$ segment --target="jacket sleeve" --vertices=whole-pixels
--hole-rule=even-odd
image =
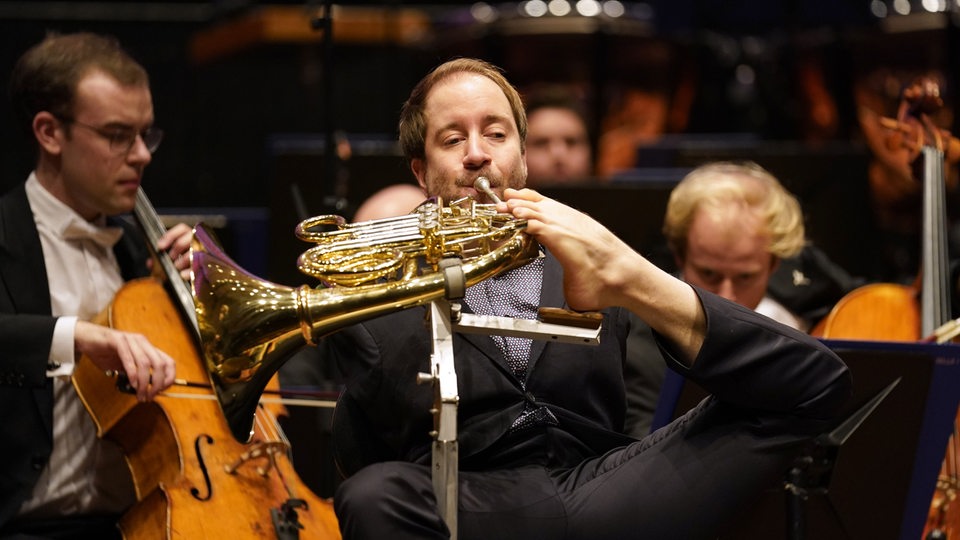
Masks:
[[[40,387],[46,384],[47,363],[55,325],[57,319],[50,316],[0,313],[0,386]]]
[[[696,290],[707,315],[707,335],[703,347],[691,367],[686,367],[671,354],[669,342],[658,336],[657,340],[670,367],[699,385],[722,402],[738,407],[763,412],[760,428],[783,429],[781,422],[790,422],[793,429],[817,431],[834,419],[851,394],[852,382],[849,370],[840,358],[824,344],[813,337],[780,324],[739,305],[702,290]]]

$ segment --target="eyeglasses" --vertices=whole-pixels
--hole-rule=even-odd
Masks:
[[[162,129],[150,127],[138,132],[129,128],[117,127],[98,127],[67,118],[61,118],[62,121],[86,128],[109,141],[110,150],[118,154],[128,154],[135,143],[138,136],[142,139],[148,151],[152,154],[157,150],[163,138],[164,133]]]

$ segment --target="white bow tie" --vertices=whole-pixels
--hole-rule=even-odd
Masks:
[[[64,238],[70,240],[78,240],[89,239],[106,249],[111,249],[119,240],[123,233],[122,227],[99,227],[88,222],[78,219],[72,219],[65,228],[63,234]]]

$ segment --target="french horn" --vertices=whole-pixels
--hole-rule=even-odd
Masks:
[[[539,257],[539,246],[524,231],[527,222],[497,212],[494,205],[479,204],[469,197],[444,206],[441,200],[427,202],[406,216],[349,224],[340,216],[328,215],[306,219],[296,227],[296,236],[315,245],[298,257],[298,270],[319,280],[320,287],[302,286],[293,288],[269,282],[250,274],[228,257],[203,225],[196,226],[191,247],[191,280],[201,347],[213,388],[234,438],[244,443],[250,440],[256,408],[267,383],[285,362],[305,345],[315,345],[320,338],[352,324],[416,306],[450,295],[450,272],[444,270],[453,259],[462,270],[460,288],[466,287]]]

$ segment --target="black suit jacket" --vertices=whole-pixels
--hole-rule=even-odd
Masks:
[[[565,425],[579,425],[578,436],[588,446],[606,447],[631,440],[615,433],[623,428],[625,405],[622,371],[625,361],[623,345],[628,327],[628,311],[617,308],[604,311],[604,322],[598,347],[535,340],[532,344],[526,387],[513,375],[504,356],[489,336],[456,333],[453,340],[454,357],[461,399],[458,414],[458,440],[461,466],[469,467],[471,458],[490,448],[506,432],[528,401],[537,405],[546,403]],[[346,380],[346,389],[335,412],[334,428],[338,462],[348,475],[365,462],[396,459],[424,463],[430,459],[433,393],[429,386],[415,384],[417,372],[430,372],[432,337],[424,322],[425,309],[414,308],[359,324],[325,338],[326,358],[335,359]],[[545,264],[540,307],[566,307],[562,291],[562,270],[557,260],[548,254]],[[580,379],[583,373],[592,373],[590,383],[601,400],[585,400],[580,388],[555,383]],[[361,460],[356,452],[367,455]],[[342,417],[350,413],[349,422]],[[465,303],[462,310],[471,311]]]
[[[53,381],[46,376],[48,357],[56,318],[51,316],[50,296],[41,244],[23,183],[0,199],[0,410],[4,411],[4,420],[0,422],[0,491],[0,528],[8,522],[31,492],[52,451],[53,399]],[[122,219],[112,218],[110,224],[124,227],[125,233],[114,249],[124,280],[147,275],[147,248],[131,225]]]
[[[527,402],[547,406],[559,420],[559,430],[550,430],[548,445],[552,463],[569,466],[634,440],[619,433],[623,429],[625,409],[624,369],[627,336],[636,319],[625,310],[617,308],[604,310],[604,322],[599,347],[534,341],[525,389],[511,373],[502,354],[489,336],[455,334],[453,344],[459,391],[458,436],[461,469],[479,469],[521,458],[525,444],[531,450],[544,449],[542,442],[506,435]],[[836,383],[849,377],[845,367],[825,346],[813,339],[709,293],[698,291],[707,316],[708,334],[694,368],[686,369],[654,335],[663,357],[669,365],[733,405],[769,412],[773,417],[763,419],[763,428],[776,433],[814,431],[834,412],[845,385]],[[432,389],[415,384],[417,372],[430,372],[431,337],[420,309],[411,309],[359,324],[326,338],[327,352],[347,377],[341,403],[335,411],[334,432],[338,460],[347,475],[366,463],[356,460],[358,450],[366,461],[395,460],[430,463]],[[547,258],[540,305],[563,307],[562,272],[556,260]],[[797,383],[797,373],[803,373],[802,383]],[[349,413],[345,422],[337,417]]]

